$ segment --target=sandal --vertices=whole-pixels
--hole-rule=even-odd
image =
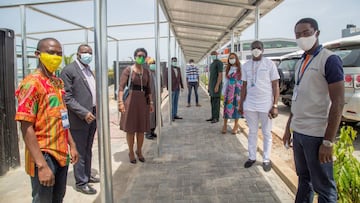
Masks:
[[[127,155],[129,155],[129,159],[130,163],[135,164],[136,164],[137,160],[136,162],[135,155],[133,159],[131,157],[130,153]]]
[[[221,133],[224,134],[226,134],[227,130],[227,126],[223,126]]]
[[[141,157],[137,151],[136,152],[136,153],[140,162],[145,162],[145,159],[142,155]]]

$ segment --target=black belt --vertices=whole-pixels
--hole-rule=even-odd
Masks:
[[[147,87],[139,85],[131,85],[131,86],[130,90],[145,91],[147,90]]]

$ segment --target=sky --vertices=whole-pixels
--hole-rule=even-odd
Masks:
[[[284,0],[281,4],[266,15],[260,19],[259,30],[259,38],[294,38],[293,28],[295,24],[300,18],[307,17],[312,17],[318,21],[320,32],[320,42],[324,42],[337,39],[341,37],[341,30],[345,28],[347,24],[353,24],[360,28],[360,0]],[[154,22],[154,0],[107,0],[107,19],[108,25],[116,25],[141,22]],[[82,2],[55,4],[39,5],[34,7],[44,10],[54,15],[62,17],[83,25],[89,27],[93,26],[93,2]],[[41,14],[30,9],[26,9],[27,33],[63,29],[72,29],[76,27]],[[62,32],[30,35],[37,38],[50,37],[56,37],[63,45],[65,55],[69,55],[75,52],[79,44],[85,41],[85,31],[73,31],[71,32]],[[143,25],[141,26],[127,26],[108,29],[108,35],[112,36],[118,39],[124,39],[154,36],[154,25]],[[133,40],[119,42],[119,60],[129,60],[133,55],[133,51],[139,47],[143,47],[147,49],[150,56],[155,57],[155,44],[154,40]],[[21,33],[20,24],[20,8],[2,8],[0,11],[0,28],[6,28],[13,29],[17,35]],[[116,58],[116,43],[110,42],[108,45],[108,63],[110,67]],[[167,39],[165,38],[160,40],[160,57],[162,61],[167,61]],[[254,38],[254,26],[251,26],[241,34],[241,40],[250,40]],[[167,24],[161,24],[160,28],[160,36],[167,36]],[[38,41],[27,39],[28,46],[35,47]],[[89,42],[94,40],[94,33],[89,30],[88,35]],[[172,38],[171,43],[171,55],[175,56],[174,45],[174,41]],[[17,46],[21,44],[21,38],[17,37],[16,41]],[[160,20],[166,20],[161,11],[160,13]],[[35,64],[34,60],[28,60],[33,65]]]

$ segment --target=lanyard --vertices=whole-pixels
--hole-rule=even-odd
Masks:
[[[251,86],[255,86],[257,78],[257,75],[258,69],[261,64],[261,61],[263,60],[258,61],[259,64],[254,68],[254,61],[252,61],[252,75],[251,82]]]
[[[308,68],[311,63],[315,57],[319,54],[323,47],[320,47],[314,54],[307,64],[306,65],[304,69],[304,72],[303,70],[300,76],[300,72],[302,68],[303,64],[305,60],[305,59],[306,58],[302,59],[299,69],[298,67],[298,76],[296,85],[299,85],[301,80],[302,80],[303,75],[304,75]]]

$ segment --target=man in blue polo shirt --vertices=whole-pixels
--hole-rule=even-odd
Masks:
[[[293,92],[291,112],[285,131],[283,139],[284,145],[289,145],[292,129],[293,139],[293,147],[296,170],[298,177],[298,188],[295,203],[312,202],[314,191],[318,194],[318,203],[333,203],[337,202],[337,196],[336,185],[333,175],[333,162],[332,158],[333,144],[341,119],[342,111],[344,104],[344,77],[341,60],[337,55],[321,46],[318,39],[320,33],[316,20],[309,18],[303,18],[296,23],[295,28],[295,34],[298,46],[306,52],[296,65],[295,80],[295,87]]]

